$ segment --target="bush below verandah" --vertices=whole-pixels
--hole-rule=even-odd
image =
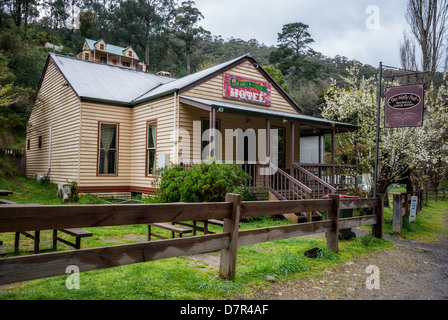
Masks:
[[[251,177],[240,167],[235,164],[230,164],[202,163],[189,170],[187,170],[181,166],[175,165],[164,170],[161,175],[157,197],[160,202],[168,203],[171,202],[216,202],[225,201],[225,193],[237,193],[242,195],[242,200],[255,200],[253,193],[245,186]]]

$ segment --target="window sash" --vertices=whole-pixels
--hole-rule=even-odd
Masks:
[[[147,134],[146,157],[146,175],[153,175],[156,169],[156,155],[157,135],[157,131],[156,122],[148,122],[147,125],[147,130],[146,134]]]
[[[100,123],[99,138],[98,172],[99,175],[117,175],[118,159],[118,124]]]
[[[147,152],[147,175],[151,175],[154,174],[156,167],[155,160],[156,150],[154,149],[148,149]]]

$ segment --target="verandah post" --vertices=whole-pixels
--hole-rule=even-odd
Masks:
[[[339,232],[338,231],[339,199],[339,195],[331,194],[330,194],[328,199],[332,200],[332,204],[330,209],[328,211],[328,220],[332,221],[332,225],[330,230],[327,230],[327,248],[331,251],[337,253],[338,251]]]
[[[229,202],[233,203],[231,217],[224,219],[223,232],[229,232],[229,244],[228,248],[221,250],[220,265],[220,269],[219,274],[221,278],[228,279],[232,279],[235,277],[236,267],[236,261],[238,242],[239,225],[241,210],[241,195],[237,194],[226,194],[225,202]]]

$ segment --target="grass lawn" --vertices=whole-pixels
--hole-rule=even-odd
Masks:
[[[403,233],[399,235],[393,232],[393,207],[384,207],[384,233],[387,234],[397,236],[403,239],[422,241],[437,241],[445,234],[444,225],[445,225],[444,220],[445,218],[444,213],[446,213],[448,209],[448,199],[440,199],[438,202],[430,201],[423,206],[422,211],[417,214],[415,221],[410,222],[406,219],[403,219]]]
[[[67,276],[53,277],[4,286],[0,287],[0,300],[38,299],[53,300],[137,300],[141,299],[160,300],[193,299],[231,299],[245,292],[260,288],[269,289],[270,283],[265,276],[273,276],[277,279],[285,279],[293,277],[313,277],[336,265],[379,250],[386,250],[394,245],[390,242],[367,235],[349,241],[341,240],[338,255],[326,250],[326,238],[294,238],[257,244],[238,248],[236,279],[232,281],[223,280],[218,277],[219,263],[219,253],[215,252],[201,255],[180,257],[80,273],[80,290],[68,290],[65,284]],[[86,228],[94,234],[92,238],[83,238],[82,248],[106,246],[146,241],[147,233],[147,225],[133,225],[129,226]],[[56,197],[56,189],[53,185],[42,186],[32,180],[18,178],[17,181],[0,180],[0,189],[8,189],[16,192],[8,200],[19,202],[54,204],[61,203]],[[433,221],[441,222],[448,206],[448,202],[440,202],[436,204],[431,203],[417,216],[417,220],[404,230],[404,236],[408,238],[421,238],[430,240],[432,234],[441,232]],[[264,218],[243,221],[240,229],[250,229],[291,223],[283,219]],[[4,245],[0,247],[0,256],[10,256],[13,246],[13,234],[1,234]],[[41,248],[51,250],[51,231],[42,231],[42,243]],[[321,255],[314,260],[304,256],[305,251],[315,247],[323,248]],[[22,237],[20,254],[28,254],[32,247],[31,240]],[[391,213],[387,207],[385,213],[385,234],[391,230]],[[72,248],[59,243],[58,250],[67,250]],[[221,228],[217,226],[211,226],[212,230],[220,232]],[[166,236],[170,233],[165,230],[158,230]]]

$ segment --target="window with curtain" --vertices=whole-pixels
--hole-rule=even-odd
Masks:
[[[118,146],[117,142],[118,130],[118,124],[114,124],[100,123],[99,138],[98,175],[117,175],[117,164]]]
[[[148,122],[147,127],[147,144],[146,149],[147,147],[146,154],[147,159],[146,162],[147,167],[146,170],[146,175],[150,175],[154,174],[156,167],[156,137],[157,131],[156,127],[156,123],[155,121],[153,122]]]

